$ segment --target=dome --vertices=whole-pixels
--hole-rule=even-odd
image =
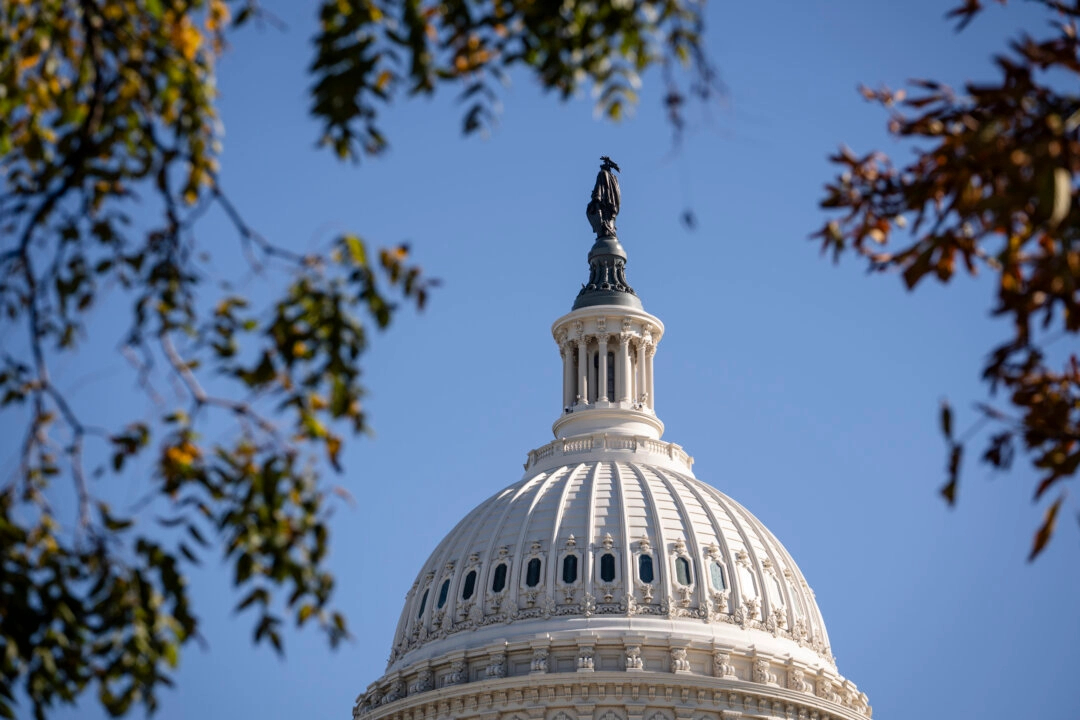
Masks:
[[[359,695],[353,710],[354,720],[717,720],[775,717],[809,720],[864,720],[872,714],[866,695],[838,673],[813,592],[787,550],[748,510],[692,474],[692,459],[679,445],[662,440],[664,425],[657,416],[653,358],[665,330],[660,320],[647,312],[625,276],[626,254],[614,233],[620,198],[616,163],[605,157],[586,213],[598,237],[589,254],[590,274],[569,312],[551,326],[563,365],[561,411],[551,428],[556,439],[528,453],[522,479],[484,501],[453,528],[424,563],[406,595],[385,674]]]
[[[677,445],[617,435],[596,435],[555,442],[528,455],[532,465],[523,479],[480,504],[446,536],[423,566],[407,596],[396,633],[389,670],[404,669],[416,663],[499,642],[514,643],[590,634],[598,640],[636,632],[669,635],[710,648],[752,648],[776,657],[792,658],[814,670],[834,667],[823,621],[809,586],[789,554],[763,524],[738,503],[691,475],[690,460]],[[589,458],[576,462],[573,455],[586,452]]]

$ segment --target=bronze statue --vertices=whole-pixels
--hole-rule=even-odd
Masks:
[[[621,172],[619,166],[607,156],[601,156],[602,165],[597,177],[586,213],[594,232],[600,237],[616,237],[615,219],[619,211],[621,197],[618,179],[612,171]]]

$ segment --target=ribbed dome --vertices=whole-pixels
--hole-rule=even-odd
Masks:
[[[814,665],[833,665],[823,620],[805,579],[786,550],[752,514],[725,495],[693,477],[678,447],[653,441],[632,449],[609,435],[607,450],[591,442],[586,462],[571,463],[564,457],[549,457],[550,468],[534,472],[482,503],[454,528],[425,563],[408,594],[396,635],[388,671],[490,643],[583,633],[664,632],[691,640],[718,642],[727,648],[756,648],[777,655],[788,655]],[[551,443],[571,455],[581,439]]]
[[[528,453],[523,479],[480,504],[447,535],[424,564],[406,597],[385,674],[357,697],[353,720],[527,720],[656,720],[784,717],[805,720],[864,720],[872,715],[867,696],[836,671],[822,617],[807,583],[787,551],[753,515],[725,495],[693,477],[691,457],[679,446],[662,440],[664,425],[656,414],[655,351],[665,331],[660,320],[646,312],[625,278],[626,254],[614,234],[620,199],[616,164],[605,157],[586,213],[598,237],[589,255],[590,275],[570,313],[556,320],[551,329],[562,359],[561,411],[551,427],[557,439]]]

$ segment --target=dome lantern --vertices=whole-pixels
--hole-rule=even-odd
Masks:
[[[644,311],[641,301],[626,280],[625,270],[627,255],[615,233],[615,220],[621,204],[621,193],[615,173],[620,168],[605,155],[586,212],[597,237],[589,253],[590,277],[579,293],[570,313],[558,319],[551,328],[563,361],[562,414],[552,427],[555,437],[562,438],[591,433],[606,432],[659,440],[663,432],[663,423],[656,417],[653,366],[653,358],[664,328],[660,320]]]

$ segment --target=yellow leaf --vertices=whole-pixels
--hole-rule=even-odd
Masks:
[[[26,71],[34,66],[38,63],[40,57],[39,53],[34,55],[20,59],[17,66],[20,72]]]

